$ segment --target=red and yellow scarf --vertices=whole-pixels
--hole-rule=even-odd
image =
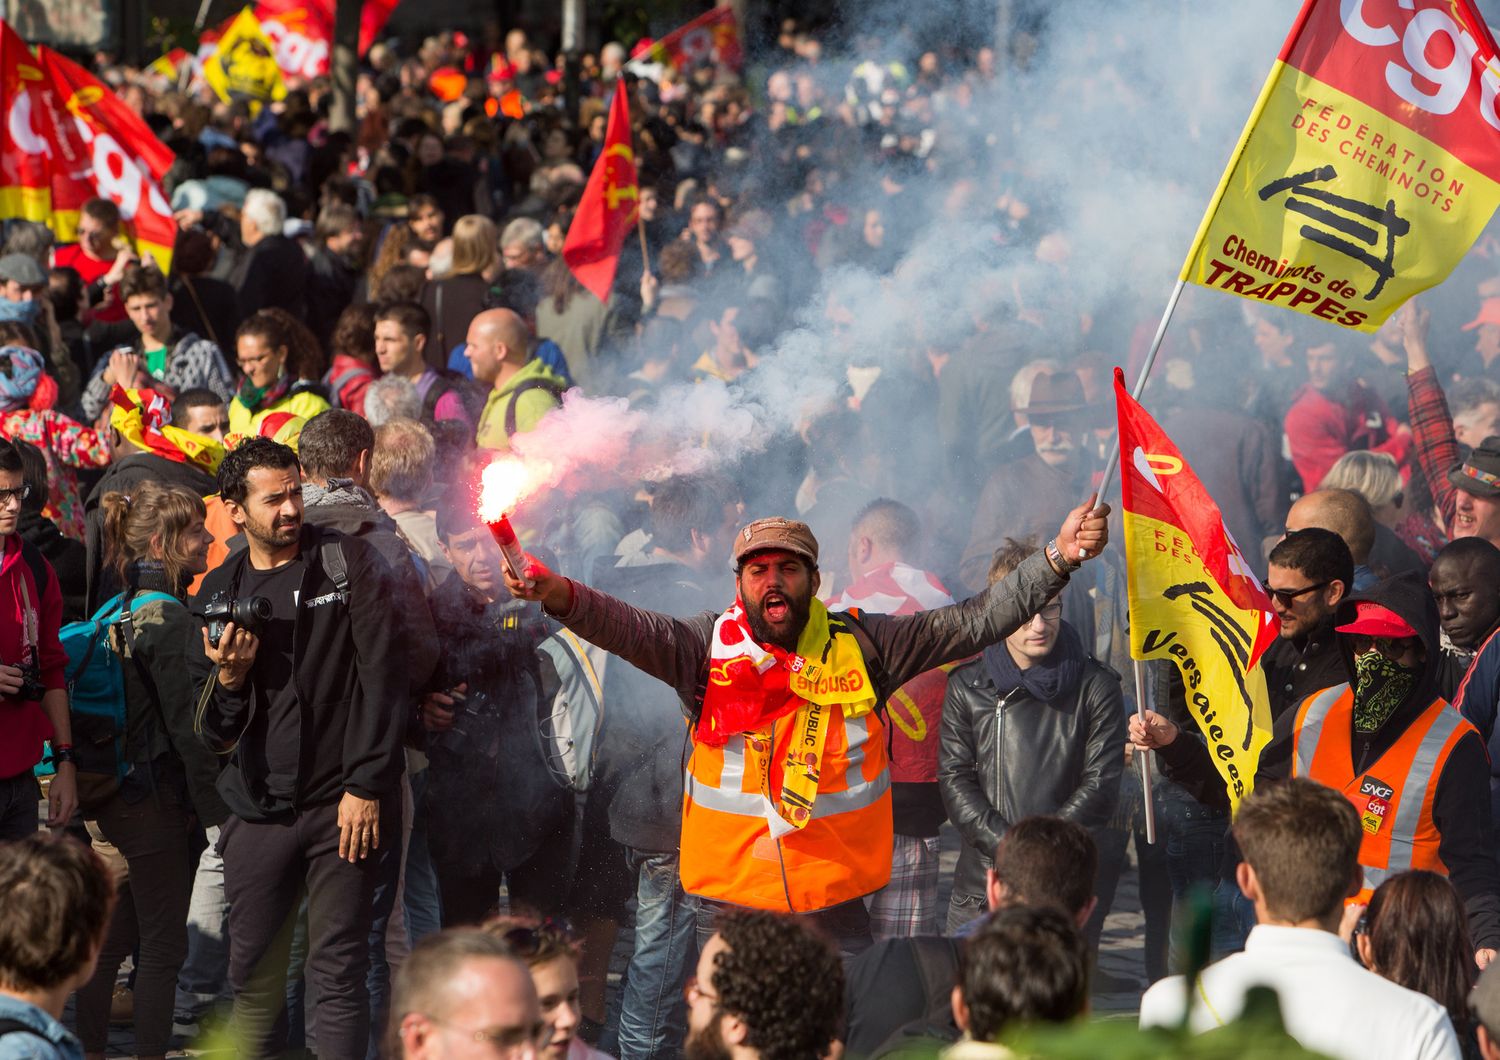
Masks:
[[[783,759],[765,771],[768,798],[789,826],[801,829],[811,819],[828,725],[823,721],[828,708],[838,706],[847,719],[872,712],[877,702],[857,639],[844,626],[831,627],[827,608],[815,598],[795,652],[756,642],[740,599],[715,622],[711,647],[709,679],[696,732],[697,741],[720,748],[734,735],[768,734],[778,720],[796,713],[796,732]],[[755,741],[769,747],[772,741]]]

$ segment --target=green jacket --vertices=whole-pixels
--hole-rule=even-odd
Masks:
[[[506,421],[514,404],[514,428],[517,433],[531,430],[549,412],[560,404],[559,396],[566,387],[565,381],[540,360],[534,358],[504,384],[491,390],[482,413],[476,437],[479,448],[506,450],[510,447]]]

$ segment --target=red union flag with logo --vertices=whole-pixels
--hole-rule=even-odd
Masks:
[[[594,166],[565,239],[563,254],[564,260],[578,281],[602,301],[607,301],[617,271],[621,250],[630,230],[637,222],[638,187],[625,87],[623,80],[617,83],[608,117],[603,150]]]
[[[273,45],[278,65],[286,77],[314,78],[329,73],[335,16],[335,0],[262,0],[254,9],[263,31]],[[399,0],[365,0],[362,6],[358,54],[363,57],[381,32]]]
[[[736,20],[731,6],[723,5],[709,11],[657,41],[636,61],[642,63],[658,63],[675,69],[695,66],[704,61],[718,62],[733,70],[740,70],[743,60]]]
[[[51,179],[51,226],[60,242],[76,242],[79,210],[85,201],[96,196],[110,200],[118,207],[127,233],[141,254],[150,254],[165,273],[169,268],[177,228],[169,204],[158,186],[175,159],[140,117],[91,74],[44,45],[38,55],[46,76],[37,92],[42,105],[32,114],[47,146]]]
[[[1137,660],[1171,660],[1182,675],[1189,710],[1203,733],[1234,807],[1252,790],[1258,759],[1272,732],[1264,672],[1256,663],[1278,635],[1279,625],[1270,600],[1225,525],[1219,509],[1165,432],[1126,391],[1121,370],[1115,369],[1115,387],[1118,416],[1125,554],[1127,563],[1131,654]]]
[[[3,104],[6,135],[0,142],[0,217],[45,222],[63,243],[76,240],[79,209],[89,198],[102,197],[118,205],[126,231],[142,254],[151,254],[165,271],[169,266],[177,227],[158,184],[175,157],[151,132],[142,119],[90,73],[45,46],[34,57],[11,28],[0,22],[0,100]]]
[[[1263,89],[1205,217],[1181,276],[1183,280],[1301,312],[1353,329],[1372,332],[1409,297],[1442,281],[1473,244],[1500,202],[1500,65],[1494,40],[1470,0],[1306,0]]]

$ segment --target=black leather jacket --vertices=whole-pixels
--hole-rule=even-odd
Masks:
[[[999,840],[1012,823],[1030,815],[1051,814],[1073,820],[1097,832],[1110,818],[1117,807],[1127,732],[1120,678],[1113,670],[1089,658],[1076,691],[1052,703],[1035,700],[1023,689],[997,690],[982,657],[951,672],[944,704],[938,781],[947,812],[964,839],[954,882],[954,892],[979,897],[985,893],[985,874]]]

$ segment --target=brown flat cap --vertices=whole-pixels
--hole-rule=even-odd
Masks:
[[[747,525],[736,534],[733,552],[733,565],[738,568],[747,556],[753,553],[774,550],[783,550],[801,556],[816,568],[818,561],[818,544],[809,526],[804,522],[778,517],[770,517],[757,520]]]

